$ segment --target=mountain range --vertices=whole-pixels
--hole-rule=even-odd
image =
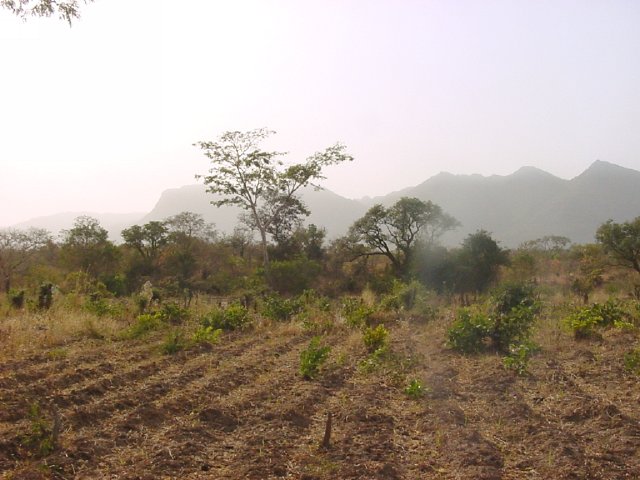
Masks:
[[[456,245],[469,234],[481,229],[487,230],[506,247],[515,247],[525,241],[548,235],[563,235],[578,243],[593,243],[595,230],[606,220],[623,221],[640,216],[640,172],[602,161],[596,161],[580,175],[570,180],[561,179],[534,167],[523,167],[511,175],[502,176],[460,175],[440,173],[417,185],[379,197],[354,200],[343,197],[328,190],[305,189],[301,194],[311,213],[307,221],[326,228],[329,239],[345,234],[349,226],[375,204],[391,205],[401,197],[415,197],[436,203],[461,223],[460,228],[446,234],[442,240],[445,245]],[[213,198],[203,185],[189,185],[164,191],[152,211],[145,214],[89,214],[99,219],[114,240],[119,239],[119,231],[132,224],[143,224],[152,220],[161,220],[185,210],[201,214],[207,221],[215,223],[219,231],[229,233],[234,229],[240,209],[236,207],[217,208],[209,203]],[[48,229],[54,232],[71,227],[74,218],[81,213],[67,213],[34,219],[15,226],[21,228],[35,226]]]

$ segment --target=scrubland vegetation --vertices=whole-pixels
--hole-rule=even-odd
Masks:
[[[303,206],[271,191],[269,212],[256,209],[244,225],[248,227],[269,217],[257,242],[247,229],[223,236],[198,216],[189,212],[122,231],[123,244],[112,244],[96,220],[82,216],[56,243],[46,231],[2,232],[0,264],[4,290],[0,298],[0,469],[6,478],[355,478],[546,479],[550,478],[619,479],[640,477],[640,281],[637,270],[639,220],[619,225],[609,221],[598,230],[596,245],[572,245],[563,237],[544,237],[507,251],[485,230],[468,236],[457,249],[439,246],[438,237],[458,223],[433,203],[404,198],[389,208],[376,205],[341,238],[327,243],[323,229],[300,222]]]

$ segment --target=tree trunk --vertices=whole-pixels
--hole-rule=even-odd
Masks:
[[[261,244],[263,253],[263,263],[265,278],[268,285],[271,286],[271,279],[270,272],[269,257],[267,245],[267,241],[266,232],[264,229],[260,229],[261,240]]]

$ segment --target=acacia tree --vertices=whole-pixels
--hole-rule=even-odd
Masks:
[[[51,235],[47,230],[36,228],[32,228],[27,230],[22,230],[12,229],[0,231],[0,276],[2,289],[7,293],[10,289],[14,275],[21,269],[28,264],[29,260],[41,249],[47,245],[52,240]]]
[[[352,259],[377,255],[387,256],[397,275],[406,276],[413,261],[417,246],[421,241],[426,245],[432,244],[445,232],[458,226],[459,222],[449,215],[443,212],[441,207],[429,201],[426,202],[416,198],[403,197],[390,208],[386,208],[380,204],[375,205],[349,228],[347,247],[353,251]]]
[[[24,19],[30,16],[46,17],[50,17],[55,15],[71,24],[72,20],[79,18],[80,14],[79,0],[67,0],[63,1],[53,0],[0,0],[0,6],[10,11],[14,14]],[[85,4],[94,0],[83,0]]]
[[[111,273],[115,268],[118,258],[118,250],[108,238],[107,230],[101,227],[98,220],[89,216],[80,216],[75,219],[72,229],[61,231],[63,238],[61,252],[64,260],[70,268],[83,271],[95,277],[101,274]]]
[[[598,228],[596,235],[597,241],[602,244],[604,250],[612,256],[618,263],[618,265],[630,268],[640,273],[640,217],[636,217],[634,220],[622,223],[614,223],[613,220],[609,220]]]
[[[235,205],[245,210],[246,214],[239,218],[242,222],[259,232],[265,273],[269,280],[268,235],[285,225],[296,225],[301,217],[309,215],[309,211],[297,194],[300,189],[323,177],[322,172],[324,167],[353,159],[345,151],[345,146],[338,143],[307,158],[305,162],[286,166],[280,159],[282,152],[260,150],[259,143],[276,132],[265,129],[257,129],[247,132],[233,131],[225,132],[215,141],[199,141],[193,145],[201,148],[210,160],[210,168],[208,174],[195,176],[203,179],[208,192],[223,197],[210,202],[216,206]]]
[[[148,260],[153,260],[157,257],[160,250],[167,242],[168,229],[164,222],[152,221],[142,226],[134,225],[126,229],[122,230],[121,235],[127,244],[139,252],[143,259]]]

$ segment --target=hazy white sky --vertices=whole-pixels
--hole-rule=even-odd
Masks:
[[[636,1],[497,1],[325,0],[321,1],[221,0],[100,0],[85,7],[72,28],[58,19],[33,19],[24,23],[0,9],[0,226],[59,211],[131,212],[151,210],[163,189],[194,183],[194,174],[206,172],[207,160],[191,143],[215,138],[223,131],[268,127],[279,132],[270,146],[291,152],[293,162],[338,141],[345,142],[356,161],[329,169],[324,186],[347,197],[379,195],[418,183],[439,172],[509,174],[523,165],[532,165],[569,179],[599,159],[640,170],[640,3]]]

